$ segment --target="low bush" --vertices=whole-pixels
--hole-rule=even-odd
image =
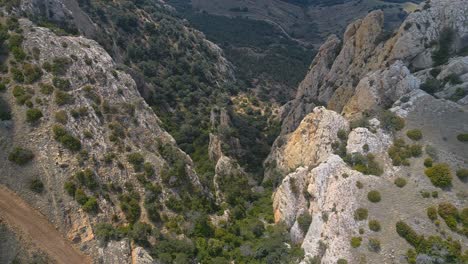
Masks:
[[[421,139],[422,139],[422,132],[418,129],[415,129],[407,131],[407,134],[406,132],[407,137],[413,140],[417,141]]]
[[[391,147],[389,148],[388,153],[390,157],[392,160],[392,164],[395,166],[399,166],[403,165],[407,166],[411,165],[408,159],[412,157],[418,157],[422,155],[422,146],[417,144],[409,145],[407,145],[405,141],[402,139],[396,139]]]
[[[371,230],[375,232],[379,232],[381,230],[381,226],[379,222],[380,221],[374,220],[370,220],[368,224],[370,230]]]
[[[42,111],[38,109],[34,108],[30,109],[29,108],[26,112],[26,121],[30,123],[34,123],[38,121],[39,119],[43,117]]]
[[[402,188],[407,184],[407,183],[406,179],[402,178],[398,178],[396,179],[395,179],[394,183],[397,187]]]
[[[436,79],[430,78],[420,85],[420,89],[428,93],[429,94],[433,94],[438,92],[442,89],[442,85],[440,81]]]
[[[348,264],[348,261],[344,259],[338,259],[337,264]]]
[[[33,83],[37,81],[41,78],[42,74],[42,72],[41,68],[36,65],[30,64],[25,64],[23,67],[23,69],[24,79],[26,83]]]
[[[94,197],[90,197],[82,206],[82,207],[85,212],[92,213],[97,213],[99,208],[98,206],[97,199]]]
[[[81,144],[80,140],[75,137],[65,130],[65,128],[59,125],[55,125],[53,128],[54,139],[61,143],[64,147],[72,151],[79,151],[81,148]]]
[[[67,193],[71,196],[74,196],[77,188],[76,189],[76,184],[70,181],[68,181],[64,183],[64,188]]]
[[[369,192],[367,196],[368,200],[373,203],[377,203],[381,201],[381,196],[379,192],[375,190],[373,190]]]
[[[74,102],[74,98],[69,94],[68,93],[63,91],[58,90],[56,91],[55,92],[55,102],[58,106],[62,106],[68,104],[70,104]]]
[[[439,203],[437,211],[439,215],[445,222],[449,228],[455,231],[457,230],[457,222],[459,219],[459,214],[457,209],[453,204],[449,203]]]
[[[457,137],[458,140],[462,142],[468,142],[468,133],[462,133],[464,134],[459,134]]]
[[[462,169],[460,169],[456,171],[456,174],[459,179],[463,181],[464,181],[468,180],[468,169],[464,168]]]
[[[431,158],[426,158],[424,161],[424,166],[427,168],[432,167],[433,163],[433,159]]]
[[[437,220],[437,209],[433,206],[427,208],[427,215],[430,220],[433,221]]]
[[[74,195],[75,200],[81,205],[83,205],[88,201],[88,197],[85,193],[83,189],[77,188]]]
[[[60,110],[55,113],[55,121],[62,124],[66,124],[68,121],[68,117],[67,112],[63,110]]]
[[[368,210],[364,208],[359,208],[355,210],[354,215],[354,219],[358,221],[362,221],[367,219],[368,217]]]
[[[449,165],[444,163],[438,163],[440,164],[436,164],[431,167],[426,169],[425,172],[426,176],[430,178],[431,181],[434,186],[444,188],[442,187],[447,187],[451,186],[452,180],[452,174]]]
[[[399,220],[396,224],[396,231],[398,235],[405,239],[408,243],[414,247],[418,247],[421,242],[424,238],[423,237],[418,235],[411,227],[404,222]]]
[[[310,224],[312,223],[312,217],[310,213],[306,212],[302,213],[297,219],[298,224],[301,230],[304,235],[308,232]]]
[[[369,250],[373,252],[379,252],[381,250],[381,246],[380,241],[376,238],[369,238],[368,247]]]
[[[40,92],[45,95],[49,95],[53,93],[54,89],[55,88],[51,85],[49,84],[41,83],[39,84],[40,88]]]
[[[404,128],[405,124],[405,120],[392,112],[388,110],[386,110],[380,115],[381,123],[382,128],[388,131],[399,131]]]
[[[0,121],[9,120],[12,118],[11,111],[10,107],[6,101],[4,101],[0,96]]]
[[[44,185],[40,179],[32,179],[29,185],[30,190],[36,193],[42,193],[44,189]]]
[[[17,164],[18,165],[24,165],[31,161],[34,157],[34,155],[32,151],[31,150],[19,147],[16,147],[9,153],[8,160]]]
[[[127,159],[130,164],[132,164],[135,170],[136,171],[140,171],[145,160],[143,155],[140,153],[136,152],[127,155]]]
[[[375,156],[372,154],[363,155],[359,153],[355,153],[351,154],[348,154],[344,157],[344,161],[348,164],[355,170],[367,175],[374,175],[379,176],[383,174],[383,170],[380,165],[376,160],[375,162]]]
[[[352,237],[350,243],[353,248],[357,248],[360,247],[362,240],[362,238],[360,237]]]

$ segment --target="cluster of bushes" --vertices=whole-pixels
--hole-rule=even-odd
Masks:
[[[438,163],[440,164],[436,164],[431,167],[427,168],[425,171],[426,176],[429,177],[433,185],[442,188],[451,186],[452,180],[452,173],[450,168],[448,164],[442,163]]]
[[[461,246],[459,242],[451,240],[444,240],[438,236],[431,236],[427,238],[419,234],[412,229],[409,225],[402,221],[398,221],[396,224],[396,232],[410,244],[415,250],[408,251],[408,255],[410,261],[414,261],[414,264],[416,259],[419,254],[428,256],[429,257],[436,257],[443,263],[463,263],[467,256],[463,256],[461,250]]]
[[[379,222],[380,221],[374,220],[370,220],[368,224],[369,225],[369,229],[375,232],[379,232],[381,230],[381,226]]]
[[[381,127],[386,130],[389,131],[399,131],[403,129],[405,125],[405,120],[392,112],[388,110],[386,110],[380,114]]]
[[[391,147],[389,148],[388,153],[391,159],[394,166],[401,166],[399,165],[409,166],[410,164],[409,160],[408,159],[412,157],[420,157],[422,154],[422,146],[417,144],[409,145],[407,145],[405,141],[402,139],[396,139]]]
[[[97,213],[99,208],[98,203],[96,197],[92,196],[86,196],[85,189],[92,191],[97,189],[99,185],[95,177],[95,173],[91,169],[87,168],[87,169],[76,172],[69,180],[64,183],[64,187],[65,191],[77,201],[82,207],[85,212],[92,213]]]
[[[15,163],[19,165],[24,165],[31,161],[34,157],[34,155],[32,151],[28,149],[20,147],[14,147],[12,151],[10,152],[8,156],[8,160]]]
[[[383,174],[383,170],[379,163],[375,160],[375,156],[372,154],[363,155],[359,153],[354,153],[352,154],[348,154],[344,157],[344,161],[349,165],[355,170],[367,175],[374,175],[379,176]]]
[[[466,236],[468,236],[468,208],[464,208],[464,209],[460,211],[451,203],[445,202],[438,205],[437,211],[438,215],[442,218],[450,229],[456,232],[460,232]],[[460,229],[457,224],[461,224],[462,226]],[[429,215],[429,210],[428,213]]]
[[[64,147],[72,151],[79,151],[81,148],[81,144],[80,140],[75,137],[62,126],[60,125],[54,125],[53,128],[54,139],[61,143]]]
[[[32,98],[33,90],[22,86],[16,86],[12,89],[12,93],[15,98],[17,103],[21,105],[23,105],[25,104],[32,107],[32,103],[30,99]]]
[[[468,169],[464,168],[462,169],[458,169],[456,172],[457,177],[462,181],[464,181],[468,180]]]
[[[132,192],[125,194],[124,194],[119,197],[120,205],[121,210],[124,212],[126,218],[129,223],[134,223],[139,220],[141,213],[141,209],[139,203],[140,197],[137,192],[132,191]]]

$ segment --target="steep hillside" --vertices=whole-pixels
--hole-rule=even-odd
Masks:
[[[271,190],[258,187],[263,172],[261,164],[280,126],[270,118],[273,111],[270,106],[239,93],[229,64],[223,57],[219,48],[172,14],[171,9],[161,3],[119,1],[114,3],[62,1],[15,1],[3,3],[2,44],[1,144],[4,151],[0,153],[2,171],[1,182],[46,216],[63,236],[98,263],[146,263],[154,260],[162,263],[225,262],[235,259],[250,262],[280,261],[301,258],[302,250],[290,244],[283,227],[273,225],[271,206]],[[223,120],[231,120],[220,127],[217,120],[221,112]],[[218,148],[215,152],[208,147],[217,144]],[[221,160],[214,153],[223,155]]]
[[[435,263],[465,263],[467,259],[467,185],[468,147],[464,138],[468,130],[467,99],[468,85],[466,59],[468,10],[465,1],[432,0],[420,5],[419,9],[408,16],[400,28],[389,37],[383,34],[383,12],[376,11],[348,26],[342,41],[332,35],[321,48],[304,80],[300,85],[295,99],[285,105],[282,130],[265,164],[268,170],[265,179],[266,183],[278,186],[274,194],[275,221],[284,223],[289,229],[292,241],[301,244],[307,259],[315,263],[377,263],[384,262]]]

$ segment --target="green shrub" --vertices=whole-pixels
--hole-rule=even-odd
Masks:
[[[422,132],[418,129],[415,129],[407,131],[406,135],[411,139],[417,141],[421,139],[422,139]]]
[[[68,181],[64,183],[64,188],[67,193],[71,196],[74,196],[76,191],[76,187],[75,183],[71,182],[72,181]]]
[[[88,197],[82,189],[78,188],[79,189],[76,189],[74,197],[77,202],[81,205],[83,205],[88,201]]]
[[[69,89],[71,85],[70,81],[67,79],[62,78],[54,77],[52,81],[54,86],[58,89],[64,91],[70,90]]]
[[[358,181],[356,182],[356,186],[358,189],[362,189],[364,187],[362,182]]]
[[[303,234],[305,234],[308,232],[310,224],[312,223],[312,217],[310,213],[306,212],[305,212],[301,214],[297,219],[298,224]]]
[[[40,92],[44,94],[45,95],[49,95],[53,93],[54,89],[53,85],[42,83],[39,84],[40,88]]]
[[[451,84],[451,85],[455,85],[462,84],[463,82],[460,77],[460,76],[454,73],[451,74],[445,78],[445,81]]]
[[[381,250],[381,246],[380,241],[376,238],[369,238],[368,247],[369,250],[373,252],[379,252]]]
[[[370,220],[368,224],[369,225],[369,229],[375,232],[379,232],[381,230],[381,226],[379,222],[380,221],[374,220]]]
[[[352,237],[350,243],[353,248],[357,248],[360,247],[362,240],[362,238],[360,237]]]
[[[400,236],[405,239],[408,243],[414,247],[418,247],[421,242],[424,238],[423,237],[418,235],[411,227],[404,222],[399,220],[396,224],[396,230],[399,235]]]
[[[447,187],[451,185],[452,178],[452,174],[450,168],[448,164],[442,163],[438,163],[440,164],[436,164],[431,167],[426,169],[425,172],[426,176],[430,178],[431,181],[434,186],[444,188],[442,187]]]
[[[35,65],[31,64],[26,64],[24,65],[23,66],[23,70],[24,78],[26,83],[33,83],[37,81],[41,78],[42,74],[42,72],[41,68]]]
[[[368,217],[368,210],[364,208],[359,208],[355,210],[354,215],[354,219],[358,221],[362,221],[367,219]]]
[[[402,178],[398,178],[396,179],[395,179],[394,183],[397,187],[402,188],[407,184],[407,183],[406,179]]]
[[[144,156],[140,153],[137,152],[129,154],[128,153],[127,158],[128,162],[132,164],[135,170],[136,171],[140,171],[145,159],[144,160]]]
[[[460,169],[456,171],[456,174],[459,179],[463,181],[464,181],[468,180],[468,169],[464,168],[462,169]]]
[[[434,66],[436,66],[441,65],[446,63],[450,57],[450,49],[454,39],[455,35],[455,33],[453,29],[449,28],[444,28],[441,32],[438,43],[438,49],[433,52],[432,55],[433,62]]]
[[[55,102],[58,106],[62,106],[68,104],[70,104],[74,102],[74,98],[69,94],[68,93],[63,91],[58,90],[56,91],[55,92]]]
[[[10,69],[10,73],[12,77],[13,80],[19,83],[23,83],[24,81],[24,76],[22,71],[16,68],[12,67]]]
[[[32,96],[31,95],[23,86],[15,86],[12,91],[12,93],[15,98],[17,103],[21,105],[25,104],[28,100],[30,100]]]
[[[381,196],[379,192],[375,190],[373,190],[369,192],[367,196],[368,200],[373,203],[377,203],[381,201]]]
[[[128,222],[133,223],[135,223],[140,217],[141,213],[141,209],[139,203],[139,201],[133,197],[131,197],[128,195],[123,195],[120,199],[120,207],[121,209],[124,213]]]
[[[427,215],[430,220],[433,221],[437,220],[437,209],[433,206],[427,208]]]
[[[30,190],[36,193],[42,193],[44,189],[44,185],[40,179],[32,179],[29,185]]]
[[[433,159],[431,158],[426,158],[424,161],[424,166],[427,168],[432,167],[433,163]]]
[[[428,93],[429,94],[433,94],[440,91],[442,88],[443,87],[440,81],[436,79],[428,78],[425,82],[420,85],[420,89]]]
[[[448,203],[440,203],[438,206],[438,210],[437,210],[439,215],[446,223],[449,228],[456,231],[457,229],[457,221],[459,217],[458,211],[456,207],[452,204]]]
[[[0,121],[9,120],[11,120],[12,116],[11,117],[11,112],[10,107],[7,102],[0,98]]]
[[[36,122],[41,118],[43,117],[42,111],[38,109],[34,108],[30,109],[29,108],[26,112],[26,121],[30,123],[32,123]]]
[[[380,165],[376,160],[375,162],[375,157],[374,155],[370,153],[366,155],[365,156],[359,153],[355,153],[351,154],[348,154],[344,157],[344,161],[351,166],[355,170],[367,175],[374,175],[379,176],[383,174],[383,170]]]
[[[82,207],[85,212],[92,213],[97,213],[98,211],[98,206],[97,199],[94,197],[90,197],[82,206]]]
[[[380,116],[382,128],[389,131],[399,131],[404,128],[405,124],[405,123],[404,119],[398,116],[392,112],[388,110],[386,110]]]
[[[69,67],[72,62],[69,58],[65,57],[56,57],[55,59],[54,57],[52,64],[50,64],[50,71],[55,75],[65,75]]]
[[[418,157],[422,155],[422,146],[417,144],[411,145],[407,145],[405,141],[402,139],[396,139],[391,147],[389,148],[388,153],[390,157],[392,160],[392,164],[395,166],[405,165],[408,166],[410,165],[408,159],[412,157]]]
[[[53,128],[54,138],[59,142],[66,148],[72,151],[79,151],[81,148],[81,144],[80,140],[76,138],[67,131],[66,132],[65,128],[59,125],[55,125]]]
[[[348,264],[348,261],[344,259],[338,259],[337,264]]]
[[[457,137],[458,140],[462,142],[468,142],[468,133],[462,133],[464,134],[459,134]]]
[[[87,168],[87,169],[76,172],[73,177],[79,184],[88,188],[91,190],[93,190],[97,188],[98,186],[98,184],[95,178],[94,172],[91,169]]]
[[[24,165],[31,161],[34,157],[34,155],[32,151],[31,150],[19,147],[16,147],[9,153],[8,160],[17,164],[18,165]]]
[[[113,226],[111,224],[107,223],[99,223],[95,226],[94,231],[94,233],[99,241],[104,242],[104,243],[114,239],[117,237],[117,232]]]

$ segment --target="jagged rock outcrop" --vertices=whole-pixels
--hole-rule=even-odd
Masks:
[[[355,22],[348,27],[344,35],[341,51],[337,52],[338,42],[333,36],[323,46],[314,61],[309,72],[299,87],[296,98],[288,104],[288,111],[285,115],[282,130],[283,135],[295,130],[301,121],[313,108],[319,102],[325,102],[330,109],[340,112],[353,96],[357,86],[362,85],[361,80],[365,77],[385,68],[399,60],[410,69],[420,69],[432,67],[432,52],[437,49],[437,42],[441,34],[448,28],[452,29],[454,39],[450,49],[455,53],[467,46],[468,30],[466,20],[467,6],[464,0],[451,1],[447,0],[438,0],[427,3],[422,3],[418,11],[411,13],[399,29],[388,39],[388,33],[382,31],[383,19],[383,13],[379,11],[372,12],[363,19]],[[401,72],[401,78],[407,77],[407,72]],[[332,65],[318,62],[333,62]]]
[[[293,170],[300,166],[313,166],[327,159],[333,152],[332,143],[338,140],[337,132],[340,130],[348,131],[349,125],[345,118],[333,111],[325,109],[324,107],[317,107],[307,116],[303,119],[301,123],[295,131],[278,140],[277,141],[277,148],[272,150],[265,164],[275,164],[275,169],[282,171],[288,171]]]
[[[405,220],[421,235],[440,235],[426,215],[426,208],[435,204],[422,198],[435,188],[424,174],[423,160],[428,157],[449,164],[452,169],[465,167],[468,160],[466,145],[456,140],[456,136],[466,130],[467,73],[466,54],[458,51],[468,46],[466,25],[468,9],[465,1],[438,0],[422,3],[419,10],[411,14],[398,30],[391,36],[386,36],[379,27],[382,22],[381,12],[372,12],[365,18],[350,25],[345,33],[341,51],[335,54],[339,41],[332,37],[325,43],[315,59],[308,74],[299,87],[296,98],[285,106],[284,120],[281,134],[277,139],[265,164],[274,164],[281,181],[273,196],[274,204],[275,222],[283,222],[289,229],[292,241],[300,243],[306,253],[304,263],[311,258],[322,263],[336,263],[340,258],[352,263],[361,263],[365,258],[368,263],[393,263],[407,251],[406,245],[401,245],[402,238],[395,232],[395,222]],[[408,161],[407,166],[395,166],[389,155],[389,149],[398,137],[426,151]],[[441,200],[436,202],[451,202],[462,208],[467,206],[467,200],[459,197],[467,185],[454,177],[453,189],[434,190]],[[352,156],[357,153],[357,157],[366,159],[370,156],[383,171],[382,176],[363,175]],[[383,119],[379,113],[386,109],[403,117],[406,125],[402,132],[383,130],[389,121]],[[435,65],[434,57],[441,45],[441,39],[448,32],[453,35],[452,41],[442,44],[449,46],[446,61]],[[334,131],[324,124],[325,132],[318,132],[317,127],[330,121],[326,115],[318,116],[310,126],[305,125],[319,110],[331,116],[338,116],[341,121],[328,123]],[[405,133],[412,128],[422,130],[423,138],[418,141],[411,141]],[[341,141],[346,150],[340,157],[333,154],[331,143]],[[377,203],[371,203],[367,193],[378,189],[383,199]],[[337,137],[338,128],[349,130],[348,121],[353,125],[345,141]],[[312,214],[312,224],[307,228],[301,225],[305,213]],[[369,220],[377,220],[380,226],[378,231],[369,230]],[[366,210],[365,219],[357,219],[355,211],[358,207]],[[466,244],[466,237],[451,233],[461,245]],[[350,242],[352,236],[363,244],[352,249]],[[328,110],[313,107],[319,103],[326,103]],[[377,250],[371,245],[376,239],[380,242]],[[404,183],[403,187],[398,186],[396,180]],[[433,258],[420,254],[418,258]],[[323,61],[333,61],[329,66]],[[265,176],[275,175],[270,171]]]

